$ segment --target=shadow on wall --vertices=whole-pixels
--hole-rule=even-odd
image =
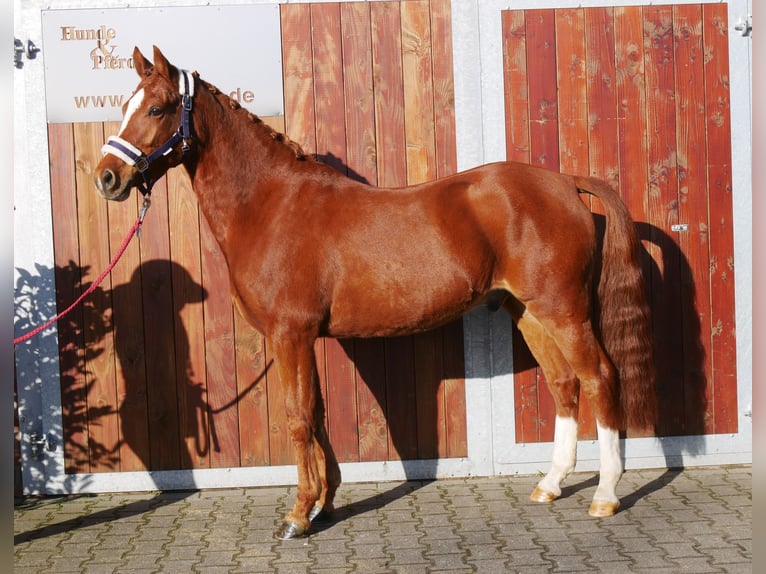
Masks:
[[[216,436],[203,388],[190,366],[189,341],[180,313],[186,305],[201,303],[206,296],[204,289],[193,281],[185,269],[169,261],[146,261],[134,271],[130,282],[110,289],[100,286],[76,308],[58,323],[59,361],[65,468],[67,474],[103,471],[192,469],[192,456],[205,456],[210,448],[216,448]],[[55,284],[60,286],[54,294],[52,270],[40,267],[33,274],[19,268],[18,275],[15,330],[19,334],[27,332],[56,314],[55,300],[67,303],[92,285],[83,279],[91,270],[71,262],[66,266],[55,268]],[[35,364],[41,345],[33,339],[30,343],[19,345],[16,351],[17,365]],[[172,291],[171,280],[183,281],[185,289]],[[109,349],[113,347],[118,364],[112,365]],[[38,338],[51,338],[54,331],[45,331]],[[151,309],[141,309],[145,301],[158,307]],[[189,473],[189,484],[195,484]]]

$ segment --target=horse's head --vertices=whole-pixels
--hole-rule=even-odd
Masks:
[[[138,187],[145,195],[149,192],[153,183],[163,175],[169,168],[179,164],[191,138],[191,103],[194,87],[194,79],[192,75],[171,65],[155,45],[153,65],[136,47],[133,53],[134,66],[141,80],[132,96],[123,107],[123,121],[117,136],[111,136],[103,149],[105,155],[95,169],[94,176],[96,187],[105,199],[121,201],[128,198],[133,187]]]

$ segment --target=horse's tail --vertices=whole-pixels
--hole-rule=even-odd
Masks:
[[[595,178],[575,177],[575,184],[579,190],[595,196],[605,205],[606,224],[603,242],[600,277],[598,278],[597,299],[594,309],[594,318],[607,354],[617,370],[622,424],[638,429],[650,429],[656,420],[657,408],[654,384],[655,378],[651,319],[639,255],[640,242],[632,219],[626,206],[609,185]]]

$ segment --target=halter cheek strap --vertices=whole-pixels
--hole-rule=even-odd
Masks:
[[[182,97],[182,111],[181,124],[178,129],[168,140],[147,156],[137,147],[119,136],[110,136],[102,149],[103,155],[111,154],[116,156],[127,164],[136,167],[142,175],[143,183],[136,185],[143,195],[149,195],[153,186],[156,181],[150,177],[148,171],[150,166],[158,159],[171,153],[178,143],[182,143],[182,153],[186,153],[189,149],[192,136],[191,118],[192,104],[192,99],[194,95],[194,80],[190,72],[186,70],[179,70],[179,91]]]

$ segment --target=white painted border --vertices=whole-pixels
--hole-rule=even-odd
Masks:
[[[467,374],[466,393],[469,457],[434,461],[352,463],[340,465],[346,482],[503,474],[530,474],[547,468],[551,454],[551,444],[515,445],[507,451],[508,429],[514,430],[513,383],[510,373],[510,334],[507,315],[479,309],[466,316],[464,323]],[[26,493],[100,492],[176,488],[209,488],[296,483],[294,466],[65,475],[64,466],[56,330],[51,336],[37,337],[27,344],[36,351],[17,354],[17,378],[19,385],[24,489]],[[752,391],[752,278],[751,77],[750,41],[730,33],[733,153],[739,419],[739,434],[696,437],[699,448],[688,451],[689,438],[623,440],[627,468],[638,468],[752,462],[752,429],[750,416]],[[502,63],[499,11],[504,9],[650,4],[633,0],[613,0],[581,3],[575,0],[544,1],[452,0],[458,168],[463,169],[505,157]],[[52,222],[48,157],[40,151],[48,149],[45,107],[39,104],[44,88],[42,53],[35,61],[25,61],[24,70],[14,70],[15,139],[14,144],[14,267],[32,271],[39,265],[53,269]],[[42,46],[41,9],[156,6],[156,0],[115,1],[101,0],[14,0],[14,35]],[[43,431],[58,445],[38,463],[30,458],[29,434]],[[579,470],[596,470],[599,450],[592,440],[578,442]],[[250,4],[251,0],[162,0],[165,6]],[[751,14],[751,0],[734,0],[729,3],[729,22],[732,27],[743,14]],[[679,0],[675,3],[699,3],[695,0]],[[52,282],[52,270],[43,278]]]

